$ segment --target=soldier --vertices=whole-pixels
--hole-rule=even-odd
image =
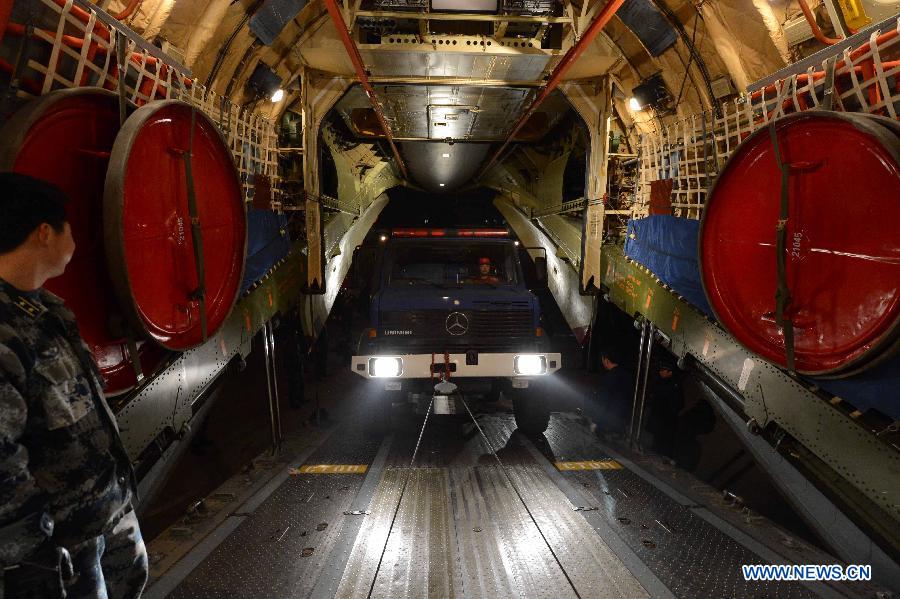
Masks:
[[[656,374],[650,380],[647,394],[648,414],[646,422],[646,429],[653,434],[653,445],[656,452],[671,459],[674,455],[677,432],[678,416],[684,404],[679,371],[676,360],[669,354],[660,348],[658,356],[654,361],[656,365]]]
[[[67,199],[58,188],[36,179],[11,173],[0,173],[0,336],[0,565],[3,577],[0,593],[6,597],[86,597],[139,598],[147,579],[147,554],[132,505],[135,483],[130,461],[120,440],[116,423],[101,391],[100,373],[79,333],[73,315],[59,298],[41,288],[47,279],[61,275],[76,249],[63,205]]]
[[[597,384],[585,403],[585,414],[589,419],[591,431],[609,439],[615,438],[623,435],[627,427],[634,383],[634,374],[630,367],[630,357],[628,351],[621,343],[610,342],[600,351],[603,370]]]

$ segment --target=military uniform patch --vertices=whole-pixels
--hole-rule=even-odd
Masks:
[[[28,299],[24,296],[19,295],[13,302],[13,305],[26,315],[32,318],[35,318],[47,310],[44,306]]]

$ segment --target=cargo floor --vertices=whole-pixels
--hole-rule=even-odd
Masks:
[[[348,383],[344,413],[319,445],[283,461],[280,474],[229,514],[174,565],[155,574],[146,596],[182,598],[253,597],[645,597],[797,597],[865,594],[866,587],[814,584],[745,582],[739,566],[756,563],[815,563],[828,557],[801,543],[783,544],[786,534],[758,517],[752,523],[709,503],[702,484],[686,475],[656,473],[637,456],[610,449],[596,440],[574,416],[555,413],[545,437],[533,441],[516,431],[513,416],[503,409],[477,415],[478,424],[455,417],[430,417],[420,438],[422,418],[396,408],[388,435],[370,436],[362,388]]]

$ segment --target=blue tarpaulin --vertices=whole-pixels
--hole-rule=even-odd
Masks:
[[[626,256],[648,268],[664,283],[683,296],[692,304],[707,314],[713,315],[701,285],[697,251],[700,221],[665,215],[653,215],[646,218],[631,220],[628,225],[625,252]]]
[[[242,285],[242,293],[267,273],[272,267],[276,263],[287,255],[291,249],[291,245],[287,230],[287,220],[285,216],[277,214],[269,210],[262,210],[250,208],[247,215],[248,229],[247,254]]]
[[[900,420],[900,400],[898,396],[900,388],[900,355],[895,355],[893,358],[858,375],[849,378],[832,380],[812,379],[819,386],[829,392],[849,402],[860,412],[873,408],[896,420]]]

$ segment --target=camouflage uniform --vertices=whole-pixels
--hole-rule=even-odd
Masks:
[[[129,458],[121,442],[114,416],[102,396],[100,374],[78,331],[74,316],[58,297],[44,290],[24,294],[0,279],[0,564],[4,569],[32,558],[38,550],[57,545],[70,550],[77,577],[67,596],[139,597],[147,576],[147,555],[131,504],[135,481]]]

